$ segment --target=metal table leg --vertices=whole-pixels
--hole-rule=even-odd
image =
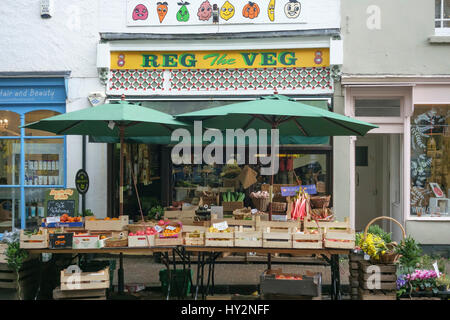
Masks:
[[[124,278],[123,259],[123,253],[121,252],[119,256],[119,261],[120,261],[119,265],[118,274],[118,291],[120,295],[123,295],[124,293]]]

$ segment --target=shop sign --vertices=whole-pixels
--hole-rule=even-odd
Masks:
[[[75,180],[75,184],[77,189],[80,194],[86,194],[89,188],[89,177],[86,171],[82,169],[81,169],[76,173]]]
[[[175,26],[196,25],[251,24],[303,24],[307,22],[307,15],[315,14],[319,14],[321,5],[315,5],[303,0],[227,0],[218,2],[211,0],[183,0],[175,1],[161,0],[157,1],[143,0],[127,0],[127,26]]]
[[[267,68],[293,68],[316,67],[325,67],[329,66],[329,48],[308,48],[306,49],[288,49],[266,50],[243,50],[221,51],[165,52],[111,52],[111,69],[244,69]]]

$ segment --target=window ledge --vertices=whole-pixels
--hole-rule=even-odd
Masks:
[[[450,35],[435,35],[429,37],[428,40],[430,44],[450,44]]]
[[[448,217],[410,217],[406,220],[411,221],[445,221],[450,222],[450,217],[446,216]]]

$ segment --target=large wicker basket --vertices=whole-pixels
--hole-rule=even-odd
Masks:
[[[268,198],[251,198],[254,206],[256,206],[254,207],[260,211],[267,212],[268,206],[270,202],[270,199]]]
[[[287,207],[287,203],[285,202],[270,202],[267,209],[269,212],[272,208],[272,212],[278,212],[282,213],[286,212]]]
[[[373,263],[380,263],[391,264],[396,262],[400,256],[399,254],[395,252],[396,244],[394,243],[390,243],[386,245],[388,249],[388,252],[383,255],[381,255],[379,260],[373,260],[371,259]],[[368,223],[364,231],[364,239],[367,237],[367,233],[369,228],[371,224],[373,224],[375,221],[384,219],[392,221],[398,225],[401,229],[403,238],[404,240],[406,237],[406,233],[404,227],[401,225],[402,224],[393,218],[385,216],[381,216],[373,219]]]
[[[310,199],[311,207],[314,208],[320,209],[324,208],[328,208],[330,201],[331,197],[330,195],[328,196],[311,196]]]

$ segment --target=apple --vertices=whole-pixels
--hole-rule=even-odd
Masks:
[[[130,231],[129,236],[134,236],[134,233],[131,233]]]
[[[145,234],[147,235],[151,235],[151,230],[146,230]]]
[[[165,221],[163,220],[159,220],[158,224],[159,226],[163,226],[165,223]]]

